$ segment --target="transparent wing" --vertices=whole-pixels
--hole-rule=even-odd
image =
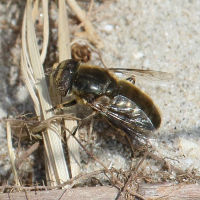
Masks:
[[[114,97],[111,101],[109,105],[105,106],[99,103],[100,102],[95,102],[91,104],[91,107],[100,112],[114,127],[119,129],[123,131],[129,136],[130,136],[138,140],[143,143],[146,143],[147,139],[146,138],[150,136],[151,136],[153,131],[156,130],[151,121],[148,117],[134,102],[127,98],[121,95],[119,95]]]
[[[127,68],[129,69],[117,68],[109,68],[109,70],[114,72],[117,73],[121,73],[126,76],[131,77],[139,76],[142,77],[152,80],[166,80],[171,79],[173,78],[172,74],[165,72],[149,70],[133,69]]]

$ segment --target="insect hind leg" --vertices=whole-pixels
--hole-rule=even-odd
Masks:
[[[72,133],[72,135],[75,135],[77,131],[83,123],[89,119],[91,119],[96,113],[94,110],[93,113],[81,120],[75,128]]]
[[[128,77],[126,80],[130,82],[134,85],[135,85],[135,81],[136,82],[134,77]]]

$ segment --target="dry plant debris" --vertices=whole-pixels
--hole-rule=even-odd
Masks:
[[[89,46],[84,45],[80,45],[76,43],[77,44],[72,45],[71,50],[71,52],[72,58],[77,60],[81,62],[89,62],[91,58],[91,52],[88,47]]]
[[[103,173],[107,176],[109,180],[112,185],[119,189],[118,198],[122,195],[126,196],[130,195],[135,196],[141,199],[145,199],[148,198],[144,195],[143,197],[138,191],[136,186],[142,181],[151,183],[151,182],[155,181],[150,177],[156,175],[151,173],[149,177],[143,174],[139,169],[145,165],[144,160],[146,160],[150,157],[155,160],[158,165],[162,166],[163,172],[161,171],[159,172],[163,178],[164,181],[168,181],[168,177],[172,175],[174,176],[177,182],[182,182],[185,187],[184,181],[186,183],[195,183],[200,177],[196,176],[191,171],[186,172],[182,169],[178,168],[166,161],[167,159],[148,151],[145,152],[140,162],[138,162],[137,167],[135,167],[129,171],[125,172],[123,171],[119,171],[113,168],[109,168],[102,163],[98,158],[85,147],[85,144],[82,144],[80,140],[75,137],[75,139],[79,144],[87,153],[89,157],[93,159],[100,164],[103,168],[102,170],[96,171],[89,173],[83,173],[69,180],[64,183],[54,187],[44,186],[36,186],[29,187],[17,186],[7,186],[9,185],[0,186],[0,189],[4,191],[10,189],[34,190],[53,189],[61,188],[67,185],[70,185],[69,189],[76,185],[84,179],[89,179]],[[47,128],[54,129],[54,125],[59,124],[64,129],[71,134],[71,130],[66,129],[61,123],[61,118],[65,118],[76,120],[81,120],[77,118],[70,118],[65,116],[55,116],[48,119],[42,120],[28,120],[23,118],[17,119],[10,119],[6,120],[7,128],[8,132],[10,132],[10,124],[13,131],[18,125],[18,129],[23,129],[32,134],[29,137],[38,136],[35,134],[47,129]],[[78,16],[81,21],[79,28],[82,26],[85,28],[87,37],[91,42],[99,48],[102,46],[102,42],[96,34],[93,35],[94,31],[88,19],[92,8],[93,0],[91,3],[88,14],[83,13],[83,16]],[[15,168],[18,169],[21,163],[38,148],[38,143],[39,142],[35,143],[27,150],[17,159],[15,159]],[[47,33],[45,33],[44,42],[41,57],[41,62],[44,61],[47,49],[47,39],[48,41]],[[90,55],[89,51],[87,51],[85,60],[89,60]],[[38,12],[37,8],[39,4],[37,3],[40,1],[36,1],[35,11],[34,13]],[[19,27],[14,26],[10,26],[10,28],[19,29]],[[166,198],[170,197],[169,191],[165,196]],[[97,185],[101,183],[97,176]],[[80,50],[75,50],[78,54],[78,55],[83,53],[78,51]],[[10,170],[6,177],[10,176]],[[59,136],[63,141],[64,139],[60,135]],[[45,26],[43,30],[47,30]],[[182,186],[178,186],[175,188],[180,187],[181,189]],[[77,6],[74,11],[76,12]],[[10,0],[8,6],[11,2]],[[73,7],[73,4],[70,5]],[[38,110],[39,113],[39,107]]]
[[[126,171],[120,171],[113,168],[110,169],[106,166],[91,152],[87,150],[87,149],[73,134],[62,125],[61,125],[66,131],[70,132],[75,139],[88,155],[89,157],[93,159],[101,165],[104,169],[95,172],[89,173],[82,173],[74,178],[73,178],[66,182],[57,186],[52,187],[44,186],[31,187],[15,186],[1,186],[0,188],[5,190],[12,189],[32,190],[51,189],[60,188],[66,185],[70,185],[66,192],[71,188],[86,179],[86,177],[89,178],[93,177],[103,172],[111,182],[113,186],[119,189],[118,197],[123,196],[129,195],[138,197],[142,199],[146,199],[137,192],[137,185],[143,180],[148,180],[149,183],[151,178],[145,177],[142,173],[138,173],[139,169],[146,158],[148,156],[156,160],[159,164],[163,165],[167,168],[169,165],[164,159],[157,156],[147,151],[144,153],[143,157],[137,165],[134,170]],[[41,131],[47,128],[50,124],[55,123],[59,119],[67,116],[56,116],[52,118],[45,121],[40,121],[42,122],[37,121],[17,120],[4,120],[9,122],[13,127],[16,123],[18,126],[20,121],[22,127],[23,126],[29,130],[33,130]],[[184,177],[195,181],[195,178],[199,178],[186,173],[182,170],[175,167],[171,164],[169,176],[172,170],[174,172],[178,175],[184,176]],[[33,151],[38,147],[38,144],[36,143],[17,161],[15,165],[19,167],[23,159],[24,159]],[[30,132],[36,132],[32,131]]]

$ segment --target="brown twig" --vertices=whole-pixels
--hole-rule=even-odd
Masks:
[[[22,164],[24,160],[28,158],[39,146],[39,142],[37,142],[33,144],[27,151],[23,152],[21,156],[17,159],[16,160],[15,165],[16,169],[19,169],[20,165]],[[12,172],[11,168],[10,170],[7,171],[6,175],[3,176],[8,180]]]
[[[119,181],[117,177],[115,177],[111,171],[93,154],[86,149],[81,143],[74,135],[70,133],[75,139],[79,144],[85,151],[88,155],[101,165],[102,165],[107,173],[111,175],[111,176],[114,180],[117,183],[114,186],[120,189],[120,188],[124,187],[124,184]],[[134,196],[136,196],[142,199],[143,200],[145,200],[145,198],[144,198],[140,195],[128,188],[126,188],[126,191],[130,194]],[[117,186],[118,185],[120,186]]]
[[[139,168],[146,158],[147,153],[146,151],[143,157],[138,164],[136,168],[129,178],[124,187],[125,188],[121,188],[123,189],[119,192],[118,196],[120,197],[120,195],[122,192],[127,190],[128,186],[129,186],[131,181],[134,179]]]
[[[150,152],[147,152],[147,156],[148,156],[162,164],[162,165],[167,167],[169,169],[175,172],[176,174],[181,175],[186,174],[186,173],[185,171],[181,169],[176,167],[158,156]],[[192,177],[192,175],[189,176]]]
[[[73,178],[72,178],[69,180],[63,183],[56,186],[32,186],[28,187],[20,186],[12,186],[8,185],[0,186],[0,189],[13,189],[30,190],[44,190],[42,189],[49,190],[61,188],[67,185],[71,184],[78,179],[80,180],[83,179],[91,177],[97,175],[101,173],[104,173],[104,170],[99,170],[94,172],[88,173],[82,173]]]
[[[39,142],[35,142],[30,148],[23,152],[21,156],[16,160],[15,165],[17,169],[18,169],[25,159],[27,159],[34,151],[38,149],[39,145]]]
[[[92,8],[93,6],[94,0],[90,0],[90,4],[89,9],[86,15],[84,20],[79,24],[73,32],[73,34],[79,29],[83,26],[84,26],[84,24],[86,20],[87,18],[88,20],[88,18],[91,13]]]
[[[96,31],[92,25],[92,24],[87,18],[86,20],[86,15],[85,11],[82,10],[76,2],[75,0],[67,0],[68,3],[71,8],[75,13],[79,20],[82,22],[84,21],[85,35],[91,43],[92,43],[98,48],[102,48],[104,45],[102,41],[98,35]]]
[[[171,199],[176,200],[174,199],[189,200],[199,200],[200,192],[200,186],[197,184],[184,184],[162,183],[145,183],[143,184],[139,184],[139,194],[143,194],[144,197],[149,200],[167,200]],[[115,199],[118,192],[116,188],[109,186],[103,186],[99,187],[91,187],[77,188],[71,189],[63,199],[63,200],[74,199],[79,199],[90,200],[95,198],[95,200],[100,200]],[[63,190],[46,190],[44,191],[27,191],[29,199],[49,199],[51,196],[51,199],[59,199],[63,192]],[[17,200],[26,199],[27,197],[23,192],[17,193],[8,193],[0,194],[0,199],[8,200],[13,199]]]

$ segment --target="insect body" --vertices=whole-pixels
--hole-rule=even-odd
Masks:
[[[74,105],[78,102],[81,102],[88,105],[96,111],[100,112],[109,122],[110,124],[126,133],[127,135],[135,138],[141,140],[141,138],[145,139],[147,133],[159,128],[161,121],[161,117],[157,107],[149,96],[143,92],[132,83],[126,80],[119,80],[111,71],[127,71],[124,69],[120,69],[112,68],[109,70],[101,68],[97,66],[82,64],[75,60],[70,59],[64,61],[59,64],[56,70],[52,72],[55,87],[62,96],[66,96],[68,94],[74,94],[76,98],[73,101],[61,104],[64,107],[68,107]],[[151,76],[156,73],[160,74],[156,76],[166,76],[164,72],[157,72],[150,71],[146,72]]]

